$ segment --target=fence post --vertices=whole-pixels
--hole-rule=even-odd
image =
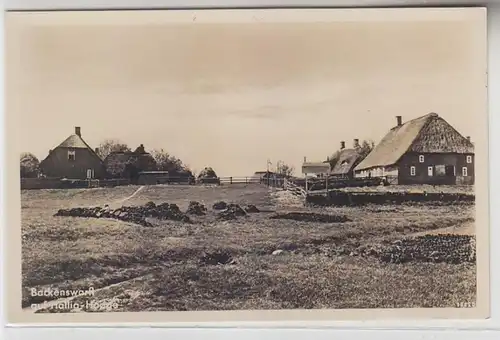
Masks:
[[[328,180],[328,174],[326,177],[325,183],[326,181],[325,186],[325,191],[326,191],[325,193],[326,197],[329,197]]]
[[[249,178],[245,177],[245,184],[248,184],[248,179]]]
[[[233,183],[232,176],[230,178],[230,184],[232,184]]]

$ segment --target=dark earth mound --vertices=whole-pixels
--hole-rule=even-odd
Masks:
[[[186,212],[186,214],[201,216],[206,215],[207,209],[204,205],[200,203],[195,201],[191,201]]]
[[[214,203],[212,207],[215,210],[222,210],[226,209],[228,205],[227,203],[223,201],[219,201],[219,202]]]
[[[130,222],[150,227],[152,224],[146,220],[148,217],[163,220],[168,220],[179,221],[188,223],[192,222],[186,214],[182,213],[176,204],[163,203],[159,205],[155,205],[153,202],[149,202],[142,206],[125,206],[113,210],[108,207],[102,208],[103,207],[83,208],[60,209],[54,216],[84,217],[99,218],[110,218],[128,222]]]
[[[210,265],[214,265],[229,264],[234,263],[234,261],[230,253],[226,251],[217,251],[213,252],[207,253],[201,257],[200,261],[205,264]]]
[[[269,218],[272,219],[284,219],[300,221],[307,222],[334,223],[340,223],[352,221],[344,215],[333,215],[313,213],[297,212],[290,212],[288,213],[283,213],[274,215]]]
[[[236,217],[240,217],[248,215],[247,214],[243,208],[236,204],[229,204],[226,209],[222,211],[218,214],[217,218],[223,220],[233,220],[238,218]]]
[[[261,211],[254,205],[248,205],[245,209],[246,212],[249,213],[258,213]]]

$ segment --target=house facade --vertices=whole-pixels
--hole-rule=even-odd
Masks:
[[[442,118],[434,112],[409,121],[403,124],[401,116],[397,116],[396,124],[364,160],[354,168],[356,177],[386,177],[393,184],[431,184],[435,185],[444,184],[474,184],[474,146],[468,137],[464,137]]]
[[[80,127],[75,127],[75,132],[71,135],[55,148],[49,151],[48,155],[40,164],[40,168],[43,175],[47,177],[58,178],[77,179],[98,178],[104,178],[106,173],[103,161],[91,147],[82,139]]]

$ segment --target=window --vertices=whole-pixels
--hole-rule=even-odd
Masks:
[[[415,166],[411,166],[410,169],[410,174],[411,176],[415,176],[416,174],[416,168]]]
[[[433,168],[434,167],[430,166],[428,168],[428,176],[433,176]]]
[[[424,155],[419,155],[419,161],[420,163],[424,163],[424,158],[425,160]]]
[[[438,176],[445,176],[446,174],[446,166],[444,165],[435,165],[435,175]]]
[[[468,174],[467,167],[463,167],[462,170],[462,176],[468,176]]]
[[[68,160],[73,161],[75,160],[75,151],[73,150],[69,150],[68,153]]]
[[[468,155],[470,156],[466,156],[466,162],[470,164],[471,162],[472,164],[472,156]]]

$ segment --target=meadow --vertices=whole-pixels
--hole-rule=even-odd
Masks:
[[[35,311],[29,306],[50,300],[63,301],[52,297],[32,296],[31,289],[41,290],[49,288],[60,290],[96,289],[93,296],[80,296],[72,299],[76,304],[63,308],[48,304],[36,312],[94,311],[83,301],[114,302],[112,311],[159,311],[259,309],[366,308],[454,307],[474,304],[476,296],[476,267],[474,261],[422,261],[417,258],[401,263],[380,260],[380,256],[360,256],[381,247],[389,247],[406,238],[432,234],[474,234],[474,205],[372,205],[361,207],[307,207],[296,197],[287,192],[257,184],[217,186],[158,185],[141,187],[127,186],[108,188],[22,191],[22,257],[23,308],[27,311]],[[112,219],[53,216],[61,208],[102,206],[106,204],[112,207],[143,205],[148,202],[177,204],[182,211],[186,210],[190,201],[200,202],[208,208],[207,216],[192,216],[193,223],[163,220],[148,227]],[[260,212],[230,220],[219,220],[211,207],[216,201],[257,206]],[[325,214],[345,217],[345,221],[334,222],[308,221],[276,217],[290,212]],[[209,254],[223,254],[231,259],[226,263],[213,264],[202,261]]]

